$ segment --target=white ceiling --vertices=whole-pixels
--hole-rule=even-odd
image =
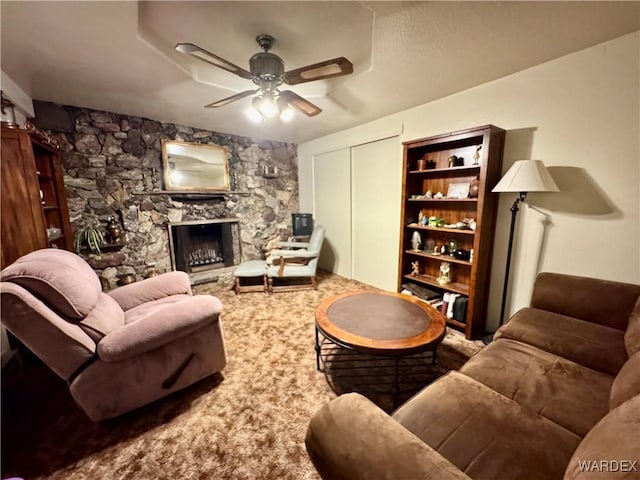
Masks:
[[[170,2],[30,2],[0,1],[1,27],[1,70],[34,99],[116,112],[233,134],[295,142],[306,141],[443,97],[640,29],[640,2],[274,2]],[[323,113],[310,119],[299,114],[290,125],[274,121],[255,126],[244,115],[249,98],[217,109],[203,109],[203,105],[252,87],[252,83],[173,50],[177,42],[192,42],[248,70],[248,57],[260,50],[254,37],[265,32],[277,38],[272,52],[284,58],[286,70],[344,55],[354,63],[353,75],[290,87],[323,109]]]

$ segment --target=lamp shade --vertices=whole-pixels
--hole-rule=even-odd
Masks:
[[[541,160],[517,160],[493,189],[492,192],[559,192],[558,187]]]

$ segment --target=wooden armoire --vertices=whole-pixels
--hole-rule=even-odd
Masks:
[[[1,134],[0,164],[1,194],[0,240],[1,250],[1,268],[5,267],[21,256],[37,249],[50,247],[73,250],[73,241],[64,186],[60,154],[53,144],[37,133],[18,128],[7,128],[3,124]]]

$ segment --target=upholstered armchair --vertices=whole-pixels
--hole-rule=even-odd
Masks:
[[[318,260],[326,230],[322,225],[316,224],[308,242],[278,242],[276,249],[271,251],[267,259],[267,274],[270,291],[289,290],[311,288],[317,289],[316,274]],[[274,285],[274,279],[309,279],[309,283],[292,283],[281,285]]]
[[[2,321],[8,330],[58,375],[68,382],[73,398],[93,421],[110,418],[149,403],[223,369],[226,362],[220,319],[222,304],[218,298],[206,295],[193,296],[188,276],[183,272],[170,272],[103,293],[97,275],[82,258],[70,252],[56,249],[43,249],[25,255],[1,272]]]

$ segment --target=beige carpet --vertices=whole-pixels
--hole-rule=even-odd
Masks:
[[[315,369],[314,336],[314,309],[326,296],[369,287],[337,276],[321,275],[318,290],[275,294],[249,293],[237,296],[230,292],[215,291],[211,285],[195,286],[196,293],[214,293],[224,301],[225,309],[222,319],[228,359],[223,378],[211,378],[172,396],[111,421],[93,425],[75,405],[64,383],[36,362],[27,362],[26,366],[11,365],[2,373],[2,478],[17,475],[25,478],[82,479],[314,479],[318,478],[305,452],[303,440],[309,418],[324,404],[335,396],[322,373]],[[481,348],[478,342],[466,342],[460,334],[448,334],[439,351],[440,365],[445,368],[457,368],[470,355]]]

